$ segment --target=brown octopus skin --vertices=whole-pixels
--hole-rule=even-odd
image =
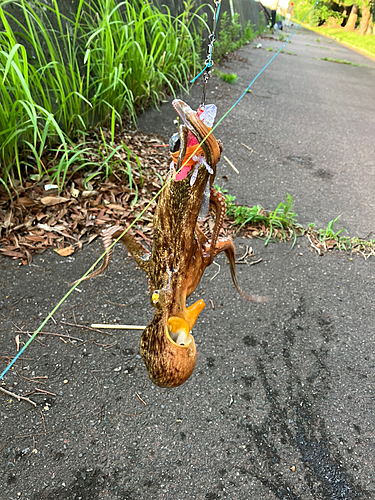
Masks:
[[[162,387],[175,387],[182,384],[189,378],[195,367],[197,355],[194,340],[190,333],[204,304],[202,300],[187,308],[186,300],[197,287],[205,270],[219,253],[224,251],[228,257],[233,281],[239,293],[248,300],[259,302],[266,298],[249,296],[242,291],[238,284],[235,271],[235,249],[231,238],[220,238],[219,234],[225,213],[225,197],[211,188],[210,201],[216,215],[211,241],[204,235],[197,222],[204,190],[208,181],[212,187],[222,147],[196,113],[181,101],[176,100],[172,102],[183,123],[180,127],[181,153],[178,160],[177,169],[181,165],[186,147],[187,130],[190,130],[200,143],[205,139],[202,145],[206,160],[213,170],[213,175],[209,173],[204,165],[200,165],[195,183],[190,187],[191,170],[186,178],[180,181],[168,179],[158,201],[153,223],[154,227],[153,243],[151,253],[135,240],[129,232],[120,237],[137,263],[148,274],[152,296],[152,304],[156,309],[154,318],[144,331],[140,343],[140,352],[152,382]],[[169,325],[172,320],[176,320],[182,331],[186,333],[186,345],[179,345],[171,338]],[[104,232],[104,246],[107,250],[113,239],[118,238],[126,230],[118,225]],[[109,251],[100,269],[89,276],[97,275],[107,268],[111,257]]]

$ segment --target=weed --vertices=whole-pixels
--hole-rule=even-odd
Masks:
[[[217,62],[219,62],[226,54],[236,50],[245,44],[253,40],[256,35],[249,21],[243,29],[238,20],[239,18],[239,14],[235,14],[231,20],[227,12],[224,12],[221,19],[220,30],[214,46],[214,55]]]
[[[238,82],[237,81],[237,74],[233,73],[230,74],[222,72],[216,69],[215,69],[214,73],[217,77],[226,82],[230,84]]]
[[[372,55],[375,55],[375,36],[362,36],[358,34],[358,30],[351,32],[344,31],[342,28],[330,28],[323,26],[319,26],[321,27],[314,28],[314,31],[321,33],[323,35],[329,36],[340,42],[359,49],[364,51]],[[330,40],[325,40],[325,43],[330,44],[334,43]]]
[[[286,239],[284,229],[288,228],[292,230],[294,236],[294,240],[293,245],[294,246],[296,239],[296,232],[295,228],[296,222],[296,215],[292,208],[293,203],[293,199],[291,195],[287,194],[287,198],[286,202],[281,202],[278,206],[275,211],[270,213],[269,217],[270,233],[267,239],[265,244],[267,245],[272,235],[274,228],[279,228],[283,234],[283,238]]]
[[[247,224],[264,225],[268,230],[268,235],[264,244],[267,245],[272,237],[278,234],[281,239],[287,239],[286,231],[294,237],[293,246],[297,236],[297,231],[300,232],[300,228],[297,224],[296,219],[296,215],[293,209],[293,199],[288,193],[286,202],[281,202],[275,210],[271,212],[264,211],[260,205],[256,205],[252,207],[240,206],[236,206],[235,201],[235,196],[228,195],[226,190],[221,189],[217,186],[214,187],[225,194],[227,209],[227,216],[234,220],[235,225],[239,226],[238,231]]]
[[[271,51],[269,52],[273,51],[273,48],[272,47],[268,47],[267,46],[266,51]]]
[[[339,231],[335,232],[333,228],[334,224],[336,224],[341,216],[341,215],[335,219],[331,220],[328,224],[326,229],[319,229],[318,232],[320,241],[324,241],[327,239],[337,239],[339,236],[344,230],[345,229],[340,229]]]
[[[1,184],[12,187],[17,181],[22,187],[23,177],[51,175],[61,189],[73,163],[95,170],[102,167],[84,161],[85,145],[81,142],[72,142],[86,134],[91,128],[106,125],[110,127],[112,139],[116,123],[120,123],[123,116],[135,118],[136,111],[150,104],[156,105],[166,92],[173,92],[174,88],[188,85],[190,72],[195,72],[199,57],[196,32],[193,21],[198,18],[198,30],[207,29],[204,18],[199,18],[191,0],[185,1],[185,11],[174,19],[167,8],[165,14],[149,0],[143,2],[131,1],[119,3],[114,0],[78,0],[76,14],[64,17],[56,0],[49,2],[19,0],[15,2],[2,2],[0,8],[0,21],[2,25],[0,40],[0,167]],[[58,161],[40,160],[55,144],[59,144]],[[111,152],[107,155],[109,163],[117,156]],[[12,3],[12,11],[2,8]]]
[[[308,224],[307,230],[297,223],[297,216],[293,209],[293,199],[288,193],[286,202],[281,202],[275,210],[270,212],[263,209],[258,204],[252,207],[238,206],[235,203],[235,197],[228,194],[227,190],[222,189],[215,185],[216,189],[222,192],[225,196],[227,207],[227,215],[238,228],[237,232],[244,227],[251,230],[257,237],[266,236],[265,245],[268,244],[271,238],[277,238],[283,241],[288,240],[292,237],[294,246],[297,236],[301,236],[305,235],[309,240],[311,246],[321,254],[335,248],[341,251],[347,251],[360,254],[366,258],[371,255],[375,256],[375,239],[371,240],[364,240],[357,237],[351,238],[347,236],[342,236],[344,229],[335,230],[333,226],[337,223],[340,216],[330,221],[325,229],[316,229],[315,223]]]
[[[359,64],[355,63],[345,60],[336,59],[325,57],[323,58],[318,59],[320,60],[327,61],[337,63],[349,65],[354,66],[368,66],[364,64]]]
[[[285,40],[285,36],[284,35],[280,33],[278,38],[280,42],[281,41],[284,41]]]

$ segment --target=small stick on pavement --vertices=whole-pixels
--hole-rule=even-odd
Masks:
[[[248,262],[248,264],[249,266],[257,264],[261,262],[262,262],[263,259],[261,258],[256,261],[250,262]]]
[[[147,327],[146,326],[132,325],[126,325],[108,324],[93,324],[91,325],[92,329],[100,328],[105,329],[117,329],[136,330],[143,330]]]
[[[38,384],[46,385],[46,383],[41,381],[36,380],[25,377],[16,371],[17,375],[21,378],[25,380],[29,381],[33,383]]]
[[[241,145],[248,149],[251,152],[250,157],[252,153],[260,154],[257,152],[252,148],[243,143],[241,143]]]
[[[1,391],[6,394],[17,399],[18,401],[23,400],[27,401],[35,407],[37,406],[36,403],[29,399],[29,398],[18,395],[11,392],[1,387],[0,386],[0,391]]]
[[[214,304],[212,300],[213,299],[209,299],[209,301],[211,304],[212,310],[216,309],[215,308]]]
[[[83,339],[77,338],[69,335],[53,333],[45,332],[39,332],[39,334],[46,335],[56,336],[61,337],[68,338],[70,340],[83,341]]]
[[[214,261],[212,262],[219,267],[219,270],[217,272],[210,280],[211,282],[220,272],[220,268],[221,270],[220,264],[219,264]]]
[[[112,347],[116,345],[117,345],[117,341],[114,342],[110,344],[102,344],[97,342],[96,343],[94,339],[93,342],[93,343],[98,346],[106,348]]]
[[[13,322],[12,321],[13,326],[17,329],[17,332],[25,334],[29,336],[30,337],[33,332],[26,332],[24,331]],[[17,351],[18,353],[19,347],[19,333],[16,337]],[[42,342],[37,339],[35,339],[38,343],[44,347],[48,347],[47,345],[42,343]],[[18,345],[17,342],[17,336],[18,338]]]
[[[239,174],[239,171],[238,170],[228,158],[224,155],[223,157],[225,161],[229,164],[236,173]]]
[[[139,393],[135,393],[138,399],[146,406],[146,404],[144,400],[137,394]]]
[[[240,262],[241,261],[247,256],[249,251],[249,247],[247,246],[246,245],[246,249],[244,254],[238,259],[237,259],[236,263]]]
[[[67,335],[54,333],[50,332],[42,332],[42,331],[37,334],[39,335],[47,335],[61,337],[67,338],[71,340],[83,341],[83,339],[78,338]],[[35,332],[25,331],[21,330],[20,333],[22,332],[23,333],[29,335],[34,333]],[[28,359],[32,359],[30,358],[23,358],[24,360]]]
[[[51,395],[55,397],[56,397],[58,396],[54,393],[48,391],[42,390],[38,388],[35,388],[35,391],[37,391],[41,393]]]
[[[103,332],[96,328],[95,326],[91,325],[91,327],[85,326],[87,325],[82,325],[74,324],[62,321],[59,322],[61,323],[70,326],[80,328],[87,329],[91,331],[96,331],[96,332],[111,336],[112,336],[112,334],[107,332]]]

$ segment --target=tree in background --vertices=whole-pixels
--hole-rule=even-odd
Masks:
[[[320,0],[309,15],[308,21],[311,27],[315,27],[320,26],[326,23],[333,27],[342,27],[346,31],[353,31],[358,28],[358,35],[368,35],[375,34],[375,0],[362,0],[362,5],[357,4],[355,0]],[[296,19],[301,21],[309,11],[315,0],[294,0],[294,10]]]
[[[359,35],[364,35],[371,34],[371,13],[370,9],[372,5],[369,0],[363,0],[362,7],[362,15],[360,23],[359,31]],[[370,28],[370,33],[368,33],[368,32]]]

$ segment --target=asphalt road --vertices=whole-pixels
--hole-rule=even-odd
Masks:
[[[112,337],[64,323],[114,322],[146,324],[151,318],[146,279],[121,248],[116,249],[113,263],[105,275],[82,284],[61,307],[44,331],[77,337],[40,336],[25,353],[22,362],[6,376],[7,387],[20,394],[35,385],[24,379],[38,380],[40,389],[54,394],[31,395],[38,407],[0,395],[0,500],[174,499],[304,500],[375,499],[374,432],[374,260],[337,253],[317,257],[303,237],[292,250],[290,244],[270,243],[266,248],[261,240],[236,240],[239,255],[247,244],[264,260],[255,266],[238,265],[238,278],[245,291],[270,297],[268,303],[249,306],[235,291],[223,256],[216,259],[220,266],[210,266],[192,300],[203,297],[207,303],[193,331],[198,350],[198,363],[190,380],[178,389],[168,390],[151,386],[139,355],[139,333],[114,332]],[[305,31],[296,35],[286,49],[296,55],[280,54],[215,133],[224,143],[224,154],[239,168],[239,176],[222,160],[218,169],[218,180],[240,203],[274,208],[290,193],[293,197],[300,222],[324,227],[341,213],[340,225],[352,235],[365,236],[374,230],[374,164],[372,148],[375,128],[375,63],[343,47]],[[101,252],[96,244],[66,259],[52,252],[35,259],[29,268],[6,259],[0,259],[0,356],[15,355],[15,325],[32,332],[69,287],[69,283],[81,275]],[[281,46],[281,42],[262,40],[263,48],[246,47],[221,70],[234,71],[241,77],[236,86],[211,79],[210,95],[222,114],[273,54],[265,48]],[[173,133],[173,114],[167,105],[140,118],[140,127],[156,132]],[[322,61],[322,57],[340,58],[368,66],[354,66]],[[196,107],[199,88],[186,100]],[[252,155],[241,142],[256,150]]]

